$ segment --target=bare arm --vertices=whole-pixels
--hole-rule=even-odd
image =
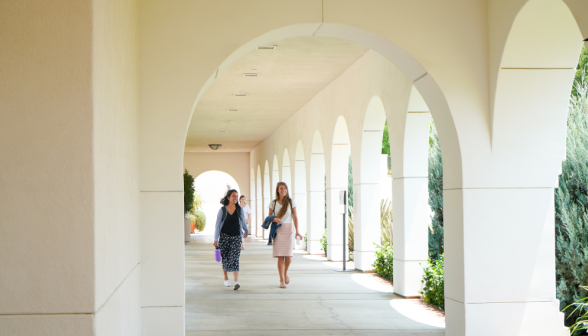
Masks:
[[[293,209],[292,207],[292,216],[296,232],[296,236],[300,236],[301,240],[302,238],[298,230],[298,222],[296,208],[295,206]]]
[[[251,219],[251,214],[248,214],[247,220],[247,224],[249,224]]]

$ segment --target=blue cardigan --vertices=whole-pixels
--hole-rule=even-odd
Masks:
[[[222,217],[223,215],[223,208],[226,206],[222,206],[219,210],[217,216],[217,218],[215,228],[215,232],[214,241],[217,242],[219,238],[222,227],[224,223],[224,221]],[[242,236],[244,232],[245,233],[249,234],[248,232],[248,228],[246,223],[245,212],[239,207],[234,211],[240,211],[239,222],[241,227],[240,230]]]

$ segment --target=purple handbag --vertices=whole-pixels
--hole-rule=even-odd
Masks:
[[[216,262],[220,262],[221,260],[221,251],[219,247],[217,246],[215,249],[215,260]]]

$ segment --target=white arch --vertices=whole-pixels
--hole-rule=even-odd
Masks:
[[[325,178],[325,162],[322,138],[320,133],[317,129],[314,133],[311,150],[310,167],[309,200],[309,205],[307,249],[310,254],[322,254],[320,241],[325,231],[325,192],[324,188]]]
[[[372,270],[372,265],[375,259],[375,248],[374,243],[380,244],[380,201],[381,153],[383,131],[386,118],[383,102],[378,96],[374,96],[368,104],[364,118],[359,169],[358,173],[359,177],[354,179],[354,256],[355,268],[363,270]]]
[[[481,318],[473,317],[483,311],[487,313],[483,323],[489,327],[484,332],[489,335],[506,335],[515,330],[522,335],[566,333],[556,296],[554,245],[555,239],[554,216],[554,189],[565,153],[566,117],[570,91],[582,39],[575,21],[567,6],[560,0],[530,0],[525,2],[513,21],[506,21],[508,36],[502,49],[495,45],[495,52],[499,54],[490,75],[492,91],[489,129],[491,133],[490,155],[481,155],[476,161],[478,169],[464,168],[464,174],[483,176],[476,185],[469,185],[467,189],[451,190],[445,186],[444,195],[445,271],[446,317],[455,321],[464,320],[463,324],[447,324],[446,334],[469,334]],[[482,270],[473,266],[490,246],[516,246],[515,250],[496,249]],[[462,207],[458,214],[447,210],[459,203]],[[507,315],[503,313],[506,306],[515,308]],[[524,234],[503,234],[513,229]],[[511,262],[513,253],[517,254],[517,263]],[[436,124],[437,118],[430,104]],[[509,274],[510,281],[506,281],[505,274]],[[541,313],[527,314],[530,310]],[[443,163],[447,161],[443,150]],[[465,151],[467,143],[461,144]]]
[[[293,190],[293,186],[291,184],[291,171],[290,160],[288,150],[286,147],[284,150],[282,164],[282,182],[285,182],[290,190]]]
[[[307,206],[308,201],[306,187],[307,183],[306,176],[306,166],[304,156],[304,151],[301,140],[299,140],[296,146],[294,170],[294,197],[297,203],[298,227],[300,233],[303,237],[307,232],[307,225],[308,221]]]
[[[316,22],[284,25],[278,24],[267,24],[260,29],[267,32],[245,42],[239,37],[218,33],[219,38],[227,52],[218,52],[212,57],[202,59],[204,63],[180,64],[175,65],[187,69],[178,74],[164,76],[162,81],[160,73],[150,66],[150,61],[144,61],[140,69],[141,87],[145,88],[140,100],[142,120],[138,133],[143,135],[140,139],[140,183],[142,190],[161,191],[162,197],[168,197],[167,191],[182,190],[181,177],[176,173],[182,169],[182,157],[189,123],[195,107],[203,93],[213,81],[214,77],[242,55],[258,46],[289,37],[312,36],[330,36],[349,40],[371,48],[392,62],[412,81],[418,80],[416,84],[431,107],[433,113],[438,115],[442,122],[438,123],[439,132],[444,152],[449,159],[445,161],[446,169],[445,183],[456,188],[462,187],[462,167],[461,154],[454,122],[446,99],[443,92],[434,79],[414,57],[394,43],[394,37],[384,32],[380,35],[364,29],[345,24]],[[177,275],[162,287],[144,275],[141,279],[145,292],[153,293],[154,302],[167,307],[167,301],[157,299],[168,291],[183,293],[183,268],[168,260],[162,261],[147,258],[149,255],[146,251],[142,256],[141,262],[145,275],[163,271]],[[160,213],[167,213],[171,221],[175,221],[165,202],[159,207],[153,207],[144,202],[145,216]],[[169,258],[183,260],[183,255],[180,248],[171,243],[157,248],[176,252],[169,254]],[[155,38],[141,50],[147,54],[158,53],[162,40]],[[197,92],[196,97],[183,94],[175,88],[170,88],[168,83],[183,83],[185,89],[181,92]],[[209,71],[210,76],[193,78],[197,68]],[[178,111],[172,119],[168,114],[161,113],[161,106],[167,106],[168,111]],[[161,235],[157,228],[145,233],[147,237]],[[172,55],[175,51],[182,50],[175,43],[166,54]],[[144,242],[142,250],[149,251],[156,247]],[[207,60],[224,58],[223,62],[216,65]],[[173,298],[178,302],[183,302],[183,295],[177,294]],[[193,36],[191,41],[201,41],[199,36]],[[241,45],[238,49],[231,51],[232,45]],[[171,239],[174,233],[170,231],[165,234]],[[199,43],[181,43],[182,47]],[[311,159],[311,172],[314,168]]]
[[[343,218],[348,218],[340,213],[339,196],[340,191],[348,189],[348,165],[350,153],[350,144],[347,124],[343,116],[339,116],[335,125],[331,153],[331,160],[330,171],[327,177],[329,182],[327,185],[327,230],[328,252],[327,256],[329,260],[343,260],[343,248],[348,249],[348,240],[342,238],[347,224],[343,224]],[[350,257],[348,251],[346,251],[346,258]]]

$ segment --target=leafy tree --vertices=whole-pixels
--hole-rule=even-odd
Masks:
[[[184,180],[184,209],[185,213],[191,213],[194,207],[194,194],[195,190],[193,185],[194,181],[194,177],[185,169],[183,176]]]
[[[440,259],[444,251],[443,205],[443,172],[441,151],[438,136],[434,122],[431,119],[430,129],[428,167],[428,175],[429,204],[433,213],[432,222],[429,228],[428,233],[429,256],[432,263]]]

